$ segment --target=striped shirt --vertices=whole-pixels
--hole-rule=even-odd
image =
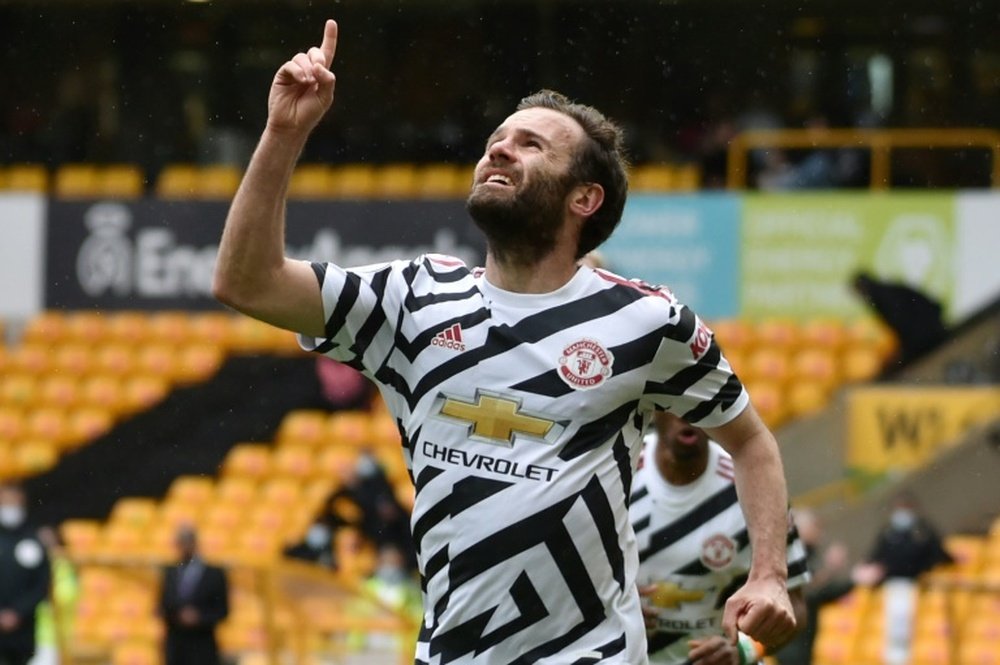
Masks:
[[[715,442],[709,442],[709,459],[705,473],[692,483],[680,486],[668,484],[655,465],[656,434],[646,436],[641,467],[636,474],[629,511],[639,548],[639,585],[656,585],[656,590],[646,601],[658,609],[658,625],[647,641],[651,663],[681,665],[687,662],[688,640],[696,637],[722,634],[721,623],[725,601],[746,581],[751,561],[748,531],[736,494],[733,463],[729,455]],[[805,549],[790,518],[787,557],[790,590],[808,582]]]
[[[330,264],[314,264],[327,320],[324,338],[299,338],[303,347],[351,364],[376,382],[403,435],[403,453],[417,491],[411,521],[424,593],[424,620],[417,647],[417,664],[646,663],[645,638],[635,580],[638,562],[626,507],[643,434],[654,408],[667,408],[702,426],[723,425],[742,411],[749,399],[703,323],[667,290],[623,279],[605,271],[581,268],[565,286],[548,294],[517,294],[489,285],[482,272],[448,256],[426,255],[416,260],[346,270]]]

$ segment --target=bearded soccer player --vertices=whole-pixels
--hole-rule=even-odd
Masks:
[[[650,662],[667,665],[744,665],[758,661],[762,650],[750,637],[740,632],[736,645],[724,637],[722,625],[724,603],[746,580],[751,568],[751,549],[746,525],[734,485],[734,465],[731,456],[701,430],[670,413],[659,412],[654,415],[655,431],[646,437],[640,468],[635,478],[629,511],[638,544],[640,592],[644,600]],[[801,587],[809,580],[805,548],[789,518],[787,555],[790,595],[799,631],[805,626],[806,607]]]
[[[598,112],[548,90],[528,97],[488,138],[466,207],[489,241],[484,269],[445,256],[430,255],[356,268],[291,260],[284,255],[284,211],[288,181],[307,137],[333,102],[335,78],[331,70],[338,35],[336,22],[327,21],[322,42],[280,66],[270,89],[267,124],[230,210],[221,243],[214,284],[215,297],[241,312],[300,334],[301,345],[362,370],[377,385],[403,432],[403,451],[417,490],[411,523],[424,587],[424,620],[414,660],[427,664],[591,663],[636,665],[646,662],[644,627],[636,584],[637,554],[626,506],[644,429],[654,409],[669,409],[706,428],[732,453],[754,546],[753,569],[746,584],[728,602],[724,624],[733,641],[738,628],[765,643],[782,642],[794,628],[784,557],[786,489],[777,446],[703,323],[668,291],[578,265],[578,260],[608,237],[622,215],[627,185],[620,129]]]

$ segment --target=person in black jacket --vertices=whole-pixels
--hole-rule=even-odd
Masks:
[[[47,597],[50,584],[50,569],[45,550],[37,537],[35,529],[27,523],[26,495],[20,486],[8,483],[0,483],[0,665],[25,665],[35,653],[35,613],[37,605]]]
[[[228,616],[228,584],[225,572],[221,568],[206,564],[198,554],[196,533],[192,527],[183,526],[178,531],[175,542],[179,553],[179,564],[165,569],[163,576],[160,603],[160,612],[166,625],[165,652],[165,665],[219,665],[220,657],[215,635],[216,626]]]

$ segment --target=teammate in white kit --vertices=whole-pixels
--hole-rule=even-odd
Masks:
[[[310,132],[333,102],[335,77],[330,71],[338,36],[336,23],[327,21],[322,43],[280,66],[270,89],[268,123],[229,212],[213,282],[216,297],[239,311],[299,333],[303,346],[354,366],[375,381],[398,422],[416,494],[411,522],[424,589],[424,622],[414,659],[426,664],[645,664],[645,635],[636,583],[638,559],[626,507],[643,432],[654,409],[668,409],[705,428],[732,453],[755,552],[749,581],[728,601],[724,624],[733,641],[737,627],[765,643],[781,643],[794,629],[784,552],[786,489],[777,446],[704,324],[667,291],[579,265],[578,260],[606,239],[620,219],[628,187],[620,129],[597,111],[547,91],[528,97],[491,135],[475,173],[467,210],[489,241],[485,267],[476,270],[451,257],[430,256],[352,269],[287,259],[284,255],[284,207],[289,177]]]
[[[646,436],[640,467],[635,479],[629,510],[639,549],[640,566],[638,577],[646,615],[650,662],[668,665],[722,665],[756,662],[758,654],[751,639],[743,634],[735,645],[723,637],[722,625],[723,603],[742,584],[750,570],[751,557],[747,528],[734,488],[734,465],[729,455],[703,432],[673,414],[658,412],[654,418],[655,431]],[[788,587],[799,630],[805,627],[806,609],[801,587],[809,580],[804,546],[799,539],[793,521],[789,520],[787,556],[789,574]]]

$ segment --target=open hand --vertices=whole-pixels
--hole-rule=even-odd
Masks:
[[[308,134],[332,105],[335,85],[335,76],[330,70],[335,54],[338,37],[338,26],[334,20],[326,20],[321,46],[312,47],[305,53],[299,53],[280,67],[273,80],[268,102],[268,127],[273,130]]]

